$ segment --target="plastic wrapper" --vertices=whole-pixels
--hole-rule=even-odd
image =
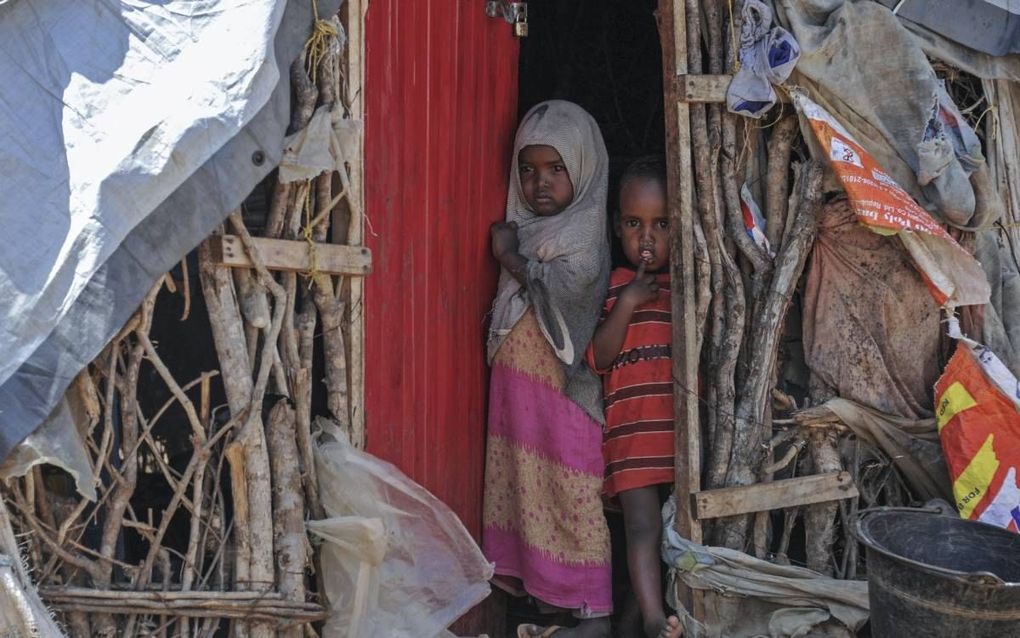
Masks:
[[[753,198],[749,188],[749,182],[741,184],[740,195],[740,204],[743,219],[748,236],[767,254],[774,259],[775,254],[765,234],[765,220],[760,208]]]
[[[333,425],[322,425],[327,434],[314,451],[323,507],[329,519],[308,522],[309,531],[324,541],[320,554],[325,591],[332,613],[323,630],[323,638],[428,638],[448,635],[445,628],[489,595],[492,567],[455,514],[447,506],[392,465],[353,447]]]

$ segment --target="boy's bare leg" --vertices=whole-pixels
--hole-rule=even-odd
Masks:
[[[628,591],[628,595],[624,598],[623,607],[619,615],[618,622],[614,627],[614,638],[645,638],[644,631],[641,620],[641,613],[636,600],[632,591]]]
[[[668,624],[664,609],[661,580],[661,562],[659,556],[661,536],[661,509],[658,486],[650,486],[623,491],[618,495],[623,509],[626,536],[628,569],[633,590],[641,612],[644,633],[647,638],[672,638],[680,635],[678,625]]]

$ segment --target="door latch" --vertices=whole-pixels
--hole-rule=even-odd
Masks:
[[[514,33],[515,37],[526,37],[528,34],[528,25],[527,2],[515,2],[507,0],[487,0],[486,5],[486,14],[491,18],[498,18],[502,17],[506,22],[513,25]]]

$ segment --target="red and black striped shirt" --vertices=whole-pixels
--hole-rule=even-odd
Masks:
[[[673,482],[673,392],[671,358],[671,318],[670,281],[668,273],[656,275],[660,293],[656,299],[638,308],[632,316],[621,351],[608,370],[597,370],[603,379],[606,425],[603,450],[606,467],[605,494],[611,498],[624,490]],[[609,314],[623,288],[633,280],[635,273],[631,268],[616,268],[611,276],[609,293],[604,307],[603,319]],[[595,369],[593,351],[588,349],[588,363]]]

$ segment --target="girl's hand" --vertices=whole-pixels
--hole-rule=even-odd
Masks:
[[[621,292],[620,297],[620,301],[629,304],[631,308],[636,308],[658,298],[659,286],[655,279],[655,275],[645,273],[646,266],[646,262],[642,261],[638,268],[634,278]]]
[[[517,253],[519,246],[519,241],[517,235],[517,224],[514,222],[496,222],[490,227],[490,231],[492,242],[492,253],[496,259],[502,261],[505,256]]]

